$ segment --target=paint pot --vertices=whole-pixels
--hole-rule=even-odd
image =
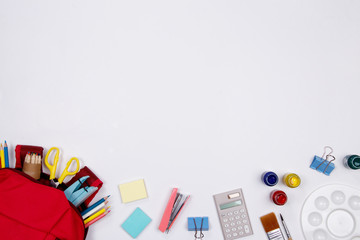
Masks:
[[[347,155],[344,159],[344,163],[345,167],[355,170],[359,170],[360,168],[360,156],[356,155]]]
[[[288,173],[284,175],[283,179],[284,185],[285,183],[288,187],[292,188],[295,188],[299,186],[301,182],[301,180],[299,176],[297,174],[293,173]]]
[[[276,173],[269,171],[268,172],[264,172],[261,177],[262,181],[268,186],[275,186],[278,182],[279,179]]]
[[[275,190],[271,192],[270,195],[271,200],[277,205],[281,206],[285,204],[286,203],[288,198],[287,197],[286,193],[280,190]]]

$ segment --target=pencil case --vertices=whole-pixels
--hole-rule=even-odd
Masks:
[[[25,159],[25,157],[28,152],[33,153],[40,154],[41,158],[43,158],[43,147],[38,146],[22,145],[17,145],[15,149],[15,157],[16,159],[15,168],[18,169],[18,170],[23,168],[23,164]]]
[[[63,191],[51,187],[43,184],[30,177],[22,172],[15,169],[5,168],[0,170],[0,238],[10,240],[37,240],[41,239],[46,240],[56,240],[60,239],[73,240],[78,240],[85,239],[87,231],[85,228],[83,220],[79,211],[75,206],[68,201]]]
[[[87,207],[103,185],[103,182],[86,166],[85,166],[68,182],[65,184],[67,188],[68,187],[70,186],[74,183],[80,179],[86,176],[88,176],[88,178],[86,180],[85,184],[90,187],[97,187],[97,189],[91,196],[87,198],[84,204]]]

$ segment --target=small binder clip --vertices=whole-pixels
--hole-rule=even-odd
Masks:
[[[335,169],[335,166],[333,162],[335,159],[336,158],[332,155],[333,150],[331,147],[327,146],[324,147],[324,152],[321,158],[320,157],[315,155],[313,160],[310,166],[313,169],[323,173],[328,176],[329,176],[331,172]],[[329,152],[327,155],[327,150],[329,150]]]
[[[76,182],[75,182],[64,191],[66,198],[77,207],[79,206],[89,197],[98,189],[97,187],[87,186],[83,187],[85,188],[80,188],[86,181],[86,179],[90,177],[89,176],[85,176],[77,180]]]
[[[200,239],[200,240],[204,238],[203,230],[204,231],[208,231],[209,227],[208,221],[208,217],[189,217],[188,220],[188,231],[195,231],[194,238],[195,236],[195,240]],[[199,235],[198,233],[199,230]]]

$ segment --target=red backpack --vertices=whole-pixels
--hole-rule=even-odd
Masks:
[[[0,170],[0,239],[9,240],[68,240],[80,240],[85,239],[86,233],[82,217],[77,208],[67,200],[63,191],[51,187],[43,184],[26,175],[20,171],[13,169],[5,168]]]

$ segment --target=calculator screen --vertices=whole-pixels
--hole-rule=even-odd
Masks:
[[[241,200],[236,200],[238,201],[235,201],[228,203],[220,205],[220,209],[222,210],[238,206],[241,206],[242,202]]]

